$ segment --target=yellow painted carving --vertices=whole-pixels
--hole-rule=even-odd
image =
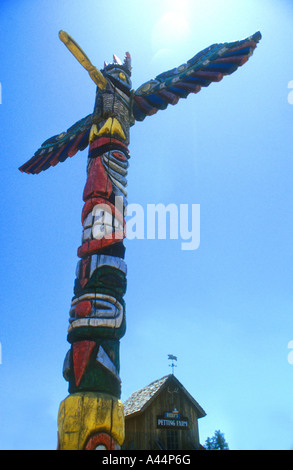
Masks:
[[[124,73],[122,72],[119,73],[119,78],[124,81],[126,80],[126,77]]]
[[[97,136],[101,136],[106,134],[107,135],[112,133],[112,126],[113,120],[112,118],[108,118],[104,125],[102,126],[97,135]]]
[[[96,124],[93,124],[90,131],[89,140],[89,144],[91,144],[94,140],[95,138],[98,134],[98,129]]]
[[[120,123],[119,122],[115,117],[113,120],[111,132],[112,134],[116,134],[122,138],[122,139],[126,139],[126,138]]]
[[[105,89],[107,82],[106,78],[103,75],[91,62],[84,52],[71,36],[66,32],[61,30],[59,33],[59,37],[60,39],[74,56],[78,61],[88,72],[90,76],[94,82],[101,90]]]
[[[110,395],[91,392],[86,392],[71,395],[61,402],[58,415],[58,423],[59,445],[60,450],[83,450],[89,438],[94,434],[100,432],[104,432],[110,435],[121,446],[124,441],[124,409],[121,401]]]
[[[108,118],[100,130],[98,130],[97,125],[93,124],[91,128],[89,140],[90,144],[96,137],[99,137],[105,135],[113,135],[115,134],[125,140],[127,138],[126,137],[120,123],[119,122],[116,118]]]

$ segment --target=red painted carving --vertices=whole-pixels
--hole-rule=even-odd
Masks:
[[[83,200],[86,201],[92,197],[99,196],[104,196],[108,198],[110,197],[112,190],[112,185],[110,180],[103,165],[100,157],[97,157],[92,160],[91,165],[84,190],[83,195]]]
[[[94,435],[88,440],[88,441],[85,447],[85,450],[96,450],[97,447],[100,446],[102,447],[100,450],[115,450],[115,442],[113,438],[107,434],[105,433],[99,433]],[[106,448],[107,449],[103,449],[103,446]]]
[[[75,379],[76,385],[79,386],[81,380],[86,368],[92,352],[94,348],[96,343],[93,341],[86,340],[84,341],[80,341],[73,343],[73,359]]]
[[[91,302],[89,301],[80,301],[75,307],[75,315],[80,318],[81,318],[85,317],[89,315],[91,311]]]

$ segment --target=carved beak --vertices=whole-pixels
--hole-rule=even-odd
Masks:
[[[74,56],[78,61],[88,72],[90,76],[94,82],[101,90],[105,89],[107,82],[106,78],[103,75],[92,63],[80,47],[69,34],[61,30],[59,33],[59,37],[60,39]]]

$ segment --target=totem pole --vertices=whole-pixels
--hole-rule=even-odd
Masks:
[[[213,82],[218,82],[244,64],[252,54],[261,38],[259,31],[247,39],[230,43],[214,44],[196,55],[185,64],[166,72],[147,82],[134,91],[131,84],[131,56],[127,52],[123,63],[114,55],[114,62],[98,70],[72,38],[62,30],[58,36],[86,70],[97,86],[93,113],[80,120],[66,131],[45,141],[31,159],[19,168],[22,172],[37,174],[74,155],[89,146],[87,169],[87,178],[83,194],[84,206],[82,212],[82,242],[77,252],[79,260],[77,266],[73,297],[69,314],[69,325],[67,339],[71,346],[64,360],[63,375],[69,383],[69,395],[61,402],[58,417],[58,450],[120,449],[124,441],[124,420],[123,405],[120,400],[121,392],[121,381],[119,375],[119,342],[125,332],[126,327],[124,295],[126,291],[126,264],[124,260],[125,248],[122,240],[126,237],[125,224],[125,209],[127,205],[127,171],[129,163],[129,129],[135,122],[177,103],[180,98],[185,98],[191,93],[196,93]]]

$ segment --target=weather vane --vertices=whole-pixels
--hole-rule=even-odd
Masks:
[[[79,260],[77,265],[73,296],[69,314],[68,340],[70,347],[64,361],[63,374],[69,385],[69,394],[60,405],[58,417],[58,449],[64,450],[119,449],[124,441],[124,416],[123,405],[120,400],[121,392],[119,342],[125,333],[126,325],[124,295],[126,291],[126,264],[124,260],[125,210],[127,203],[127,176],[130,156],[128,148],[130,127],[161,110],[166,109],[169,104],[174,105],[182,98],[186,98],[190,93],[195,93],[235,71],[249,59],[261,38],[259,32],[244,40],[229,43],[215,44],[198,53],[186,63],[166,72],[147,82],[134,91],[131,82],[131,57],[127,52],[123,62],[114,55],[112,64],[105,63],[103,69],[99,70],[94,66],[76,42],[65,31],[60,31],[59,36],[61,40],[86,70],[96,85],[96,98],[93,112],[77,122],[66,131],[45,141],[30,160],[19,168],[22,172],[36,174],[54,166],[88,147],[87,179],[83,193],[84,206],[82,212],[82,241],[77,253]],[[175,356],[169,355],[170,360],[176,360]],[[175,366],[172,362],[172,373]]]
[[[177,361],[177,357],[171,354],[168,354],[168,359],[172,361],[170,365],[169,363],[169,367],[172,367],[172,373],[174,376],[174,368],[178,366],[174,364],[174,361],[178,362]]]

